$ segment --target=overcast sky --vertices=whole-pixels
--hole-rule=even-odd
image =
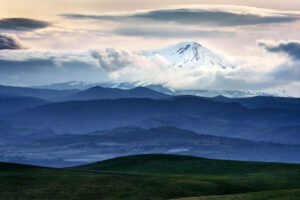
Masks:
[[[146,81],[164,84],[170,87],[193,89],[213,89],[264,90],[268,91],[285,90],[288,95],[300,96],[300,2],[296,0],[275,0],[271,1],[251,0],[153,0],[149,1],[135,0],[53,0],[49,1],[33,0],[0,0],[0,84],[25,85],[35,85],[74,80],[93,81],[104,81],[108,80],[123,81]],[[214,50],[234,62],[236,69],[229,71],[222,71],[210,69],[198,71],[199,77],[195,77],[195,72],[185,71],[178,72],[170,71],[160,59],[145,60],[134,52],[142,50],[162,48],[182,41],[196,41]],[[104,70],[94,52],[109,59],[111,55],[120,56],[114,60],[120,65],[132,65],[110,73]],[[154,69],[163,76],[148,75]],[[139,62],[148,62],[147,67],[140,66]],[[116,62],[107,62],[113,66]],[[173,79],[177,80],[175,84]]]

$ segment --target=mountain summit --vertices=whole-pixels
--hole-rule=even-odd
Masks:
[[[144,52],[144,56],[149,56],[157,54],[160,55],[177,67],[194,67],[215,66],[220,67],[226,69],[224,68],[232,67],[227,63],[218,55],[207,48],[196,42],[181,42],[181,43],[169,46],[169,47],[152,51],[148,51]]]

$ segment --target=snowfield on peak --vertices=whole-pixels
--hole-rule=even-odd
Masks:
[[[147,51],[142,52],[143,55],[147,57],[155,55],[159,55],[163,57],[168,61],[174,66],[179,67],[192,67],[190,68],[199,67],[208,67],[212,66],[219,67],[224,69],[228,68],[232,68],[232,66],[226,62],[223,58],[205,47],[196,42],[181,42],[181,43],[170,46],[162,49]]]

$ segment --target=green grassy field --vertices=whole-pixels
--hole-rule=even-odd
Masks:
[[[173,199],[182,198],[203,200],[204,199],[258,199],[300,199],[300,165],[267,163],[244,162],[213,160],[186,156],[164,155],[140,155],[114,159],[88,165],[65,169],[53,169],[3,163],[0,164],[0,199],[22,199],[65,200],[82,199],[86,200],[93,199]]]
[[[189,198],[175,199],[178,200],[288,200],[299,200],[300,194],[300,189],[295,189],[297,190],[287,190],[269,191],[263,192],[249,193],[243,194],[227,195],[213,196],[193,197]]]

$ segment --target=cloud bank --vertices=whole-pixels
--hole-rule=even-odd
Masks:
[[[254,25],[261,24],[284,23],[296,21],[300,19],[300,12],[286,12],[274,10],[254,8],[241,6],[207,6],[204,5],[200,6],[195,6],[188,8],[175,8],[156,10],[132,12],[121,14],[90,15],[88,14],[78,14],[74,13],[68,14],[63,14],[62,16],[72,19],[89,19],[98,20],[119,21],[152,22],[169,22],[184,25],[219,26],[217,27],[228,26],[235,26]]]
[[[0,32],[0,50],[4,50],[6,49],[11,50],[24,49],[24,47],[21,43],[16,36],[8,34],[1,34]]]
[[[90,23],[97,27],[109,27],[104,30],[114,36],[136,37],[160,39],[189,38],[212,38],[228,40],[234,37],[244,39],[244,35],[249,34],[249,42],[257,34],[259,38],[264,38],[264,34],[276,34],[276,32],[269,32],[272,28],[277,29],[278,25],[285,26],[291,26],[300,20],[300,11],[283,11],[250,7],[242,6],[210,5],[192,5],[194,6],[176,7],[172,7],[164,9],[148,10],[143,10],[130,12],[108,13],[93,14],[71,13],[66,13],[59,16],[86,24]],[[78,20],[86,20],[81,22]],[[257,37],[252,40],[255,41]]]

